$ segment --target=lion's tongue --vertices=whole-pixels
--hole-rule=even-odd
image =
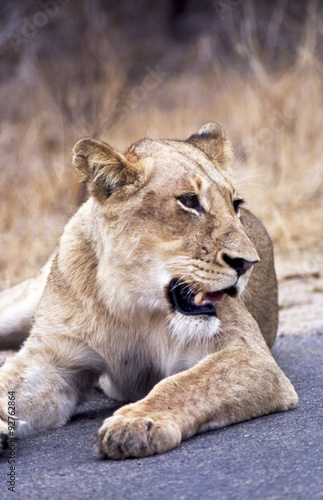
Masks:
[[[206,302],[211,303],[214,305],[218,303],[223,299],[224,294],[225,293],[220,291],[218,292],[211,292],[207,293],[200,292],[195,295],[194,300],[195,305],[199,305]]]

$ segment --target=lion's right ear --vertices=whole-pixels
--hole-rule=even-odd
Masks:
[[[219,124],[215,122],[210,122],[203,126],[197,133],[193,135],[186,141],[204,152],[216,166],[220,170],[224,172],[230,169],[233,158],[233,154],[230,142],[227,137],[225,132]]]
[[[77,172],[81,181],[87,183],[90,194],[100,201],[106,200],[114,191],[126,185],[134,185],[139,179],[139,171],[128,161],[124,155],[116,151],[106,143],[89,138],[85,138],[78,141],[73,148],[73,161]]]

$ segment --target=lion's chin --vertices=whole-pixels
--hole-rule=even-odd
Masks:
[[[169,315],[168,322],[171,332],[173,338],[181,344],[192,341],[196,343],[210,340],[221,332],[221,322],[215,315],[198,315],[192,316],[188,315],[184,315],[176,311]]]

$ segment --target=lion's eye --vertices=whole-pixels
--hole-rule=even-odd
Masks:
[[[239,210],[240,206],[244,203],[244,200],[242,199],[236,199],[238,200],[234,200],[233,203],[234,210],[237,215],[239,214]]]
[[[180,205],[182,205],[184,209],[189,209],[190,211],[193,210],[199,213],[203,212],[204,210],[196,194],[186,193],[188,194],[184,194],[177,197],[177,201],[178,201]]]

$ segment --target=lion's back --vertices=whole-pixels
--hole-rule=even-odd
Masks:
[[[255,266],[243,296],[243,300],[248,310],[257,322],[268,346],[272,347],[276,337],[278,325],[278,291],[276,275],[274,265],[274,256],[272,243],[266,230],[262,224],[252,213],[245,209],[241,209],[241,220],[249,237],[254,244],[260,257],[260,262]]]

